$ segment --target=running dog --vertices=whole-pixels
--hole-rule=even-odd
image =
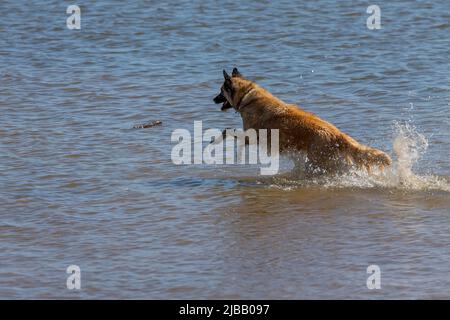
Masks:
[[[219,94],[213,99],[216,104],[222,103],[221,110],[234,109],[242,116],[244,130],[251,129],[279,129],[279,141],[280,153],[302,152],[306,153],[308,166],[314,170],[318,169],[326,173],[334,173],[342,169],[354,165],[359,168],[365,168],[370,172],[371,168],[375,166],[381,169],[392,164],[391,158],[384,152],[359,143],[348,135],[340,131],[337,127],[313,114],[302,109],[295,105],[285,103],[255,83],[243,77],[235,67],[230,77],[224,69],[223,71],[224,81]]]

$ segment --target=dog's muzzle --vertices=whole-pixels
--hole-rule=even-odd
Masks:
[[[223,111],[227,109],[232,108],[231,104],[226,100],[225,96],[221,93],[220,93],[212,100],[217,104],[222,103],[222,105],[221,110]]]

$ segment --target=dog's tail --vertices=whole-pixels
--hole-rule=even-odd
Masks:
[[[385,153],[377,149],[373,148],[360,144],[356,141],[350,137],[345,135],[343,138],[343,142],[342,144],[345,158],[349,164],[354,164],[360,168],[366,168],[369,172],[373,166],[377,166],[381,169],[392,164],[391,158]]]

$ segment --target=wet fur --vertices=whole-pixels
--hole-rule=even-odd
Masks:
[[[369,172],[374,165],[380,168],[391,165],[392,161],[387,154],[379,150],[359,143],[348,135],[340,131],[337,127],[313,114],[304,110],[293,104],[287,104],[253,82],[244,78],[235,67],[231,77],[223,70],[224,80],[220,94],[213,100],[217,103],[223,103],[222,110],[233,108],[242,116],[244,130],[251,129],[279,129],[280,147],[280,153],[288,153],[297,151],[306,153],[309,167],[313,169],[319,169],[328,173],[333,173],[345,167],[354,165],[360,168],[366,168]]]

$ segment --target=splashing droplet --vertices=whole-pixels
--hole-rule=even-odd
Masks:
[[[397,157],[397,160],[395,164],[399,184],[405,184],[414,183],[417,177],[412,171],[413,166],[427,150],[428,146],[428,142],[425,136],[417,132],[416,128],[408,123],[402,124],[394,121],[394,126],[396,133],[393,143],[393,149]]]
[[[450,181],[446,178],[428,174],[422,174],[414,173],[413,169],[417,164],[428,148],[428,140],[409,122],[404,123],[394,122],[393,129],[394,133],[393,148],[396,158],[391,166],[382,171],[376,169],[369,173],[365,170],[354,168],[347,172],[339,175],[331,176],[323,176],[311,178],[306,176],[301,171],[294,169],[289,173],[276,177],[271,181],[271,185],[279,188],[290,189],[293,187],[312,187],[316,186],[327,188],[392,188],[406,190],[437,190],[450,192]],[[297,157],[296,162],[303,160],[307,163],[307,157]]]

